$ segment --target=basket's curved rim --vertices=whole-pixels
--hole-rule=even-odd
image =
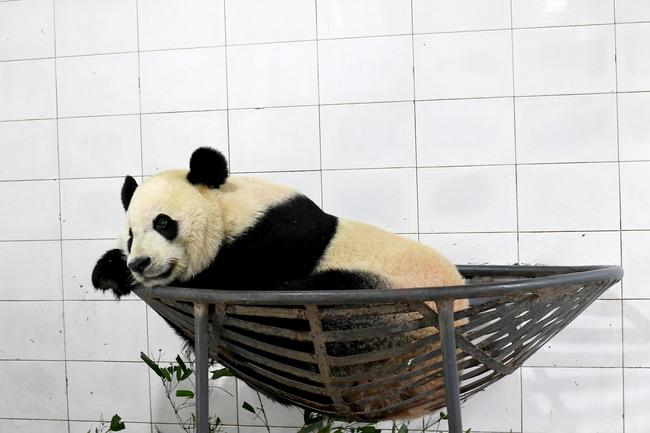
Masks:
[[[623,270],[621,266],[612,265],[592,266],[543,266],[459,265],[458,270],[466,277],[480,276],[501,277],[529,277],[524,279],[506,281],[474,283],[457,286],[446,286],[419,288],[406,288],[375,290],[334,290],[292,291],[217,290],[206,288],[161,287],[151,288],[139,287],[134,291],[149,297],[173,300],[215,304],[226,303],[282,306],[315,304],[326,305],[374,304],[413,301],[429,301],[474,298],[494,297],[516,292],[531,292],[554,286],[580,284],[591,282],[608,280],[616,282],[622,278]]]

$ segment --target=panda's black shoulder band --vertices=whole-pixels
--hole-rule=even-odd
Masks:
[[[201,147],[194,151],[190,159],[190,170],[187,176],[188,181],[193,184],[202,184],[212,188],[219,188],[226,180],[228,176],[228,168],[226,159],[223,154],[216,150],[208,147]]]

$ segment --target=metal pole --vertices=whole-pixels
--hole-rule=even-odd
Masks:
[[[457,365],[455,334],[453,312],[453,300],[444,299],[446,300],[435,301],[438,311],[443,360],[447,409],[448,415],[449,433],[462,433],[462,426],[460,402],[460,388]]]
[[[208,308],[207,304],[200,304],[194,303],[195,347],[195,358],[196,401],[196,433],[209,433],[209,412],[208,401],[209,397],[208,380],[208,358],[207,335],[207,328]]]

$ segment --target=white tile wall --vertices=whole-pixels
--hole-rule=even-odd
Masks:
[[[572,93],[613,92],[616,86],[614,26],[582,26],[578,27],[568,27],[516,30],[513,34],[514,75],[515,92],[518,95],[534,95]]]
[[[433,99],[462,98],[512,95],[512,43],[510,31],[492,31],[488,32],[468,32],[427,35],[419,35],[414,38],[415,76],[416,82],[415,89],[418,99]]]
[[[158,315],[132,295],[119,302],[93,289],[89,276],[100,253],[115,246],[124,213],[118,196],[124,174],[144,177],[169,168],[186,167],[191,150],[199,146],[215,146],[227,155],[234,170],[293,186],[333,213],[370,222],[437,248],[457,263],[623,264],[627,276],[516,372],[465,404],[465,427],[477,432],[576,433],[645,433],[650,420],[647,404],[650,381],[650,290],[646,271],[650,256],[650,64],[650,4],[645,0],[411,0],[127,0],[81,2],[76,0],[0,1],[0,274],[0,433],[84,433],[117,411],[127,421],[128,431],[153,433],[152,420],[165,432],[177,432],[158,381],[137,358],[142,350],[171,361],[182,349],[182,342]],[[257,396],[241,382],[227,377],[213,393],[212,408],[227,423],[224,433],[265,433],[265,429],[240,406],[243,401],[257,402]],[[273,433],[293,433],[302,420],[298,411],[265,401]],[[419,432],[420,419],[410,429]]]
[[[137,21],[137,2],[133,0],[117,0],[109,2],[90,1],[81,3],[77,0],[57,0],[55,9],[57,26],[56,41],[57,56],[64,56],[86,54],[113,53],[138,50]]]
[[[267,42],[292,41],[314,39],[316,34],[315,3],[298,0],[280,0],[272,2],[261,0],[226,0],[226,20],[228,40],[228,44],[245,44]]]
[[[224,45],[225,40],[224,19],[224,0],[138,0],[139,50],[147,50],[198,47]]]
[[[53,2],[48,0],[29,0],[3,5],[3,12],[0,16],[0,60],[10,60],[49,57],[54,56],[54,32],[53,27],[54,19],[54,12]]]
[[[231,108],[253,108],[275,106],[316,104],[318,100],[317,69],[317,46],[315,42],[284,43],[240,46],[229,47],[227,53],[228,85],[228,103]]]

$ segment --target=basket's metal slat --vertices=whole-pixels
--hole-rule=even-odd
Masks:
[[[196,303],[194,307],[195,331],[195,351],[196,357],[195,361],[196,381],[196,405],[197,433],[209,433],[209,415],[208,402],[209,398],[208,377],[208,348],[207,344],[208,318],[208,305]]]
[[[308,318],[310,325],[316,357],[318,361],[319,372],[321,377],[321,381],[339,412],[349,416],[350,414],[350,409],[344,401],[338,388],[333,385],[330,367],[327,362],[328,357],[321,323],[321,319],[317,305],[307,305],[306,308]]]
[[[479,283],[464,286],[414,289],[310,291],[288,292],[251,291],[247,292],[173,288],[137,289],[136,293],[158,313],[196,343],[198,433],[206,432],[208,359],[218,360],[254,387],[284,400],[334,417],[357,421],[375,421],[381,418],[407,416],[411,412],[433,411],[447,404],[451,433],[461,432],[459,402],[483,389],[513,371],[545,343],[564,328],[622,275],[621,267],[523,267],[465,266],[458,269],[467,277],[474,277]],[[454,299],[471,298],[470,306],[454,313]],[[522,278],[505,282],[502,277]]]

